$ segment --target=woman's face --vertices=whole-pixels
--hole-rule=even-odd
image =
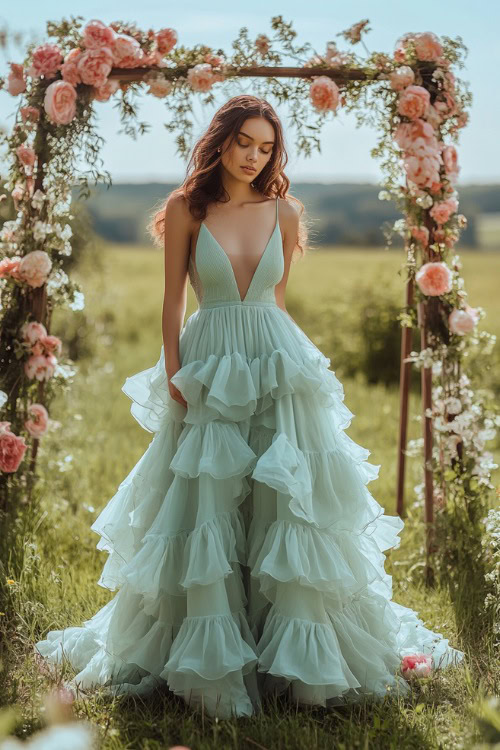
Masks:
[[[234,178],[251,184],[266,165],[271,158],[275,136],[274,129],[267,119],[260,117],[254,117],[246,119],[236,136],[236,140],[229,149],[225,151],[229,142],[229,136],[224,143],[222,150],[222,165]],[[242,167],[249,167],[252,169],[246,169]]]

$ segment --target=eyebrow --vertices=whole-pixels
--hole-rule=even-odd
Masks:
[[[240,129],[239,134],[243,135],[247,137],[251,140],[255,140],[254,139],[243,131],[241,131]],[[274,144],[274,141],[266,141],[262,143],[265,144]]]

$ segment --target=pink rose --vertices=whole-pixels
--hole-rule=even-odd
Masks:
[[[82,55],[82,51],[78,48],[74,48],[67,54],[61,67],[61,71],[63,80],[69,83],[73,86],[75,86],[81,82],[81,76],[78,67],[78,61]]]
[[[41,322],[35,321],[30,321],[23,324],[20,332],[22,337],[24,341],[32,346],[41,338],[47,336],[47,331],[45,327]]]
[[[416,275],[415,279],[422,293],[428,296],[440,296],[450,291],[452,287],[452,277],[451,272],[447,265],[443,262],[428,262],[421,266]]]
[[[431,125],[433,129],[437,130],[440,124],[442,123],[443,119],[442,115],[436,109],[431,103],[427,110],[425,115],[427,122]]]
[[[437,36],[431,32],[425,32],[423,33],[418,33],[414,40],[416,56],[419,60],[432,61],[436,60],[442,55],[443,51],[442,45],[441,45]]]
[[[93,98],[98,101],[103,102],[108,101],[111,96],[118,90],[119,86],[119,80],[115,79],[108,79],[104,85],[99,87],[94,87]]]
[[[327,76],[319,76],[312,79],[309,91],[309,96],[313,106],[318,112],[322,112],[330,110],[334,110],[338,107],[339,101],[339,89],[336,83]]]
[[[414,73],[411,67],[407,66],[401,66],[394,71],[390,76],[390,80],[391,86],[393,90],[400,91],[413,83],[415,78]]]
[[[0,425],[0,470],[6,473],[11,473],[17,470],[24,456],[27,446],[24,438],[16,435],[10,431],[10,422],[2,422]]]
[[[455,146],[451,145],[446,145],[442,150],[442,154],[444,166],[447,173],[459,173],[458,159],[458,155]]]
[[[422,677],[426,677],[431,674],[433,667],[433,658],[432,654],[418,653],[404,656],[401,662],[401,670],[402,676],[406,679],[416,679]]]
[[[60,355],[62,348],[62,342],[60,338],[54,335],[46,335],[39,338],[39,342],[44,348],[45,353],[51,353],[56,355]]]
[[[429,230],[424,226],[417,227],[416,225],[411,228],[411,233],[413,237],[425,247],[428,245],[429,239]]]
[[[17,147],[16,152],[19,159],[23,165],[31,167],[35,164],[36,158],[36,153],[33,148],[23,144]]]
[[[159,52],[164,56],[170,52],[178,41],[177,33],[174,29],[170,28],[165,28],[160,30],[156,34],[156,44]]]
[[[430,103],[430,93],[423,87],[415,85],[410,85],[404,90],[399,99],[398,106],[398,112],[402,115],[412,120],[424,116],[427,109]]]
[[[27,72],[33,77],[39,77],[42,75],[47,78],[54,78],[63,61],[63,57],[59,48],[55,45],[47,43],[36,48],[33,53],[32,60],[32,64]]]
[[[8,77],[7,90],[12,96],[16,96],[22,93],[26,90],[26,79],[24,73],[23,64],[10,63],[11,70]]]
[[[29,286],[36,288],[42,286],[46,281],[52,267],[52,262],[49,256],[45,251],[40,250],[36,250],[28,253],[23,257],[20,263],[19,272],[22,280],[29,284]]]
[[[119,67],[133,67],[129,65],[130,61],[134,61],[139,62],[142,56],[142,51],[138,42],[131,36],[124,34],[117,34],[111,47],[113,59],[113,65]]]
[[[187,78],[188,82],[193,90],[199,92],[205,92],[211,89],[214,82],[214,78],[211,65],[207,63],[200,63],[188,70]]]
[[[18,270],[21,256],[14,256],[12,257],[7,257],[0,261],[0,278],[6,278],[10,277],[18,280]]]
[[[33,106],[25,106],[20,109],[21,116],[24,123],[33,123],[38,122],[40,116],[40,112],[38,108]]]
[[[271,46],[271,42],[267,35],[263,34],[259,34],[256,38],[255,42],[255,46],[261,55],[267,54]]]
[[[440,163],[438,158],[432,157],[428,157],[420,158],[416,156],[408,156],[404,161],[404,166],[408,179],[412,182],[421,187],[430,187],[439,180],[439,173]]]
[[[74,119],[76,112],[76,90],[69,82],[58,80],[50,84],[47,88],[44,99],[44,108],[49,118],[56,124],[67,124]]]
[[[439,203],[435,203],[429,212],[430,214],[437,224],[443,224],[447,222],[453,213],[455,213],[458,207],[458,203],[456,199],[452,198],[449,198]]]
[[[31,418],[24,421],[24,426],[32,437],[39,438],[47,432],[49,419],[47,409],[41,404],[35,403],[28,406],[28,412]]]
[[[106,82],[113,65],[113,55],[109,47],[103,47],[87,50],[78,60],[77,65],[82,81],[87,84],[97,87],[103,86]]]
[[[461,336],[471,332],[474,328],[478,321],[479,317],[475,309],[468,306],[466,309],[461,309],[455,308],[448,317],[448,323],[450,331],[453,333]]]
[[[418,118],[409,123],[402,123],[398,125],[393,136],[395,141],[402,150],[409,151],[417,139],[423,139],[430,144],[434,144],[437,151],[437,140],[435,134],[431,125],[420,118]]]
[[[154,79],[149,81],[149,87],[148,92],[159,98],[162,98],[168,95],[172,89],[172,83],[164,79]]]
[[[398,62],[406,62],[406,51],[410,42],[413,40],[416,35],[413,31],[405,34],[397,40],[394,55],[394,59]]]
[[[116,35],[113,29],[104,24],[99,20],[93,19],[87,23],[83,30],[83,44],[88,49],[96,49],[102,47],[111,47],[112,44]]]
[[[24,368],[26,376],[30,379],[36,378],[39,381],[48,380],[54,373],[57,360],[51,353],[47,355],[31,355],[25,363]]]

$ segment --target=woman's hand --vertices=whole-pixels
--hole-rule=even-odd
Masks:
[[[182,394],[180,390],[172,383],[170,379],[180,367],[179,366],[175,372],[168,372],[167,370],[168,386],[169,392],[172,398],[178,402],[186,408],[187,408],[187,403]]]

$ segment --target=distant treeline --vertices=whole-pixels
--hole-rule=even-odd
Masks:
[[[291,193],[304,203],[309,222],[311,243],[315,246],[334,245],[358,245],[378,247],[387,245],[383,226],[389,226],[401,216],[392,201],[379,201],[380,186],[373,184],[337,183],[333,184],[313,183],[294,183]],[[177,185],[166,183],[127,184],[117,183],[108,188],[101,185],[92,188],[91,198],[83,202],[95,232],[106,239],[117,243],[152,244],[145,228],[154,209]],[[480,215],[500,212],[500,185],[457,185],[461,211],[468,218],[468,228],[462,232],[460,246],[478,246],[477,220]],[[398,235],[393,234],[393,245],[400,248],[402,241]]]

